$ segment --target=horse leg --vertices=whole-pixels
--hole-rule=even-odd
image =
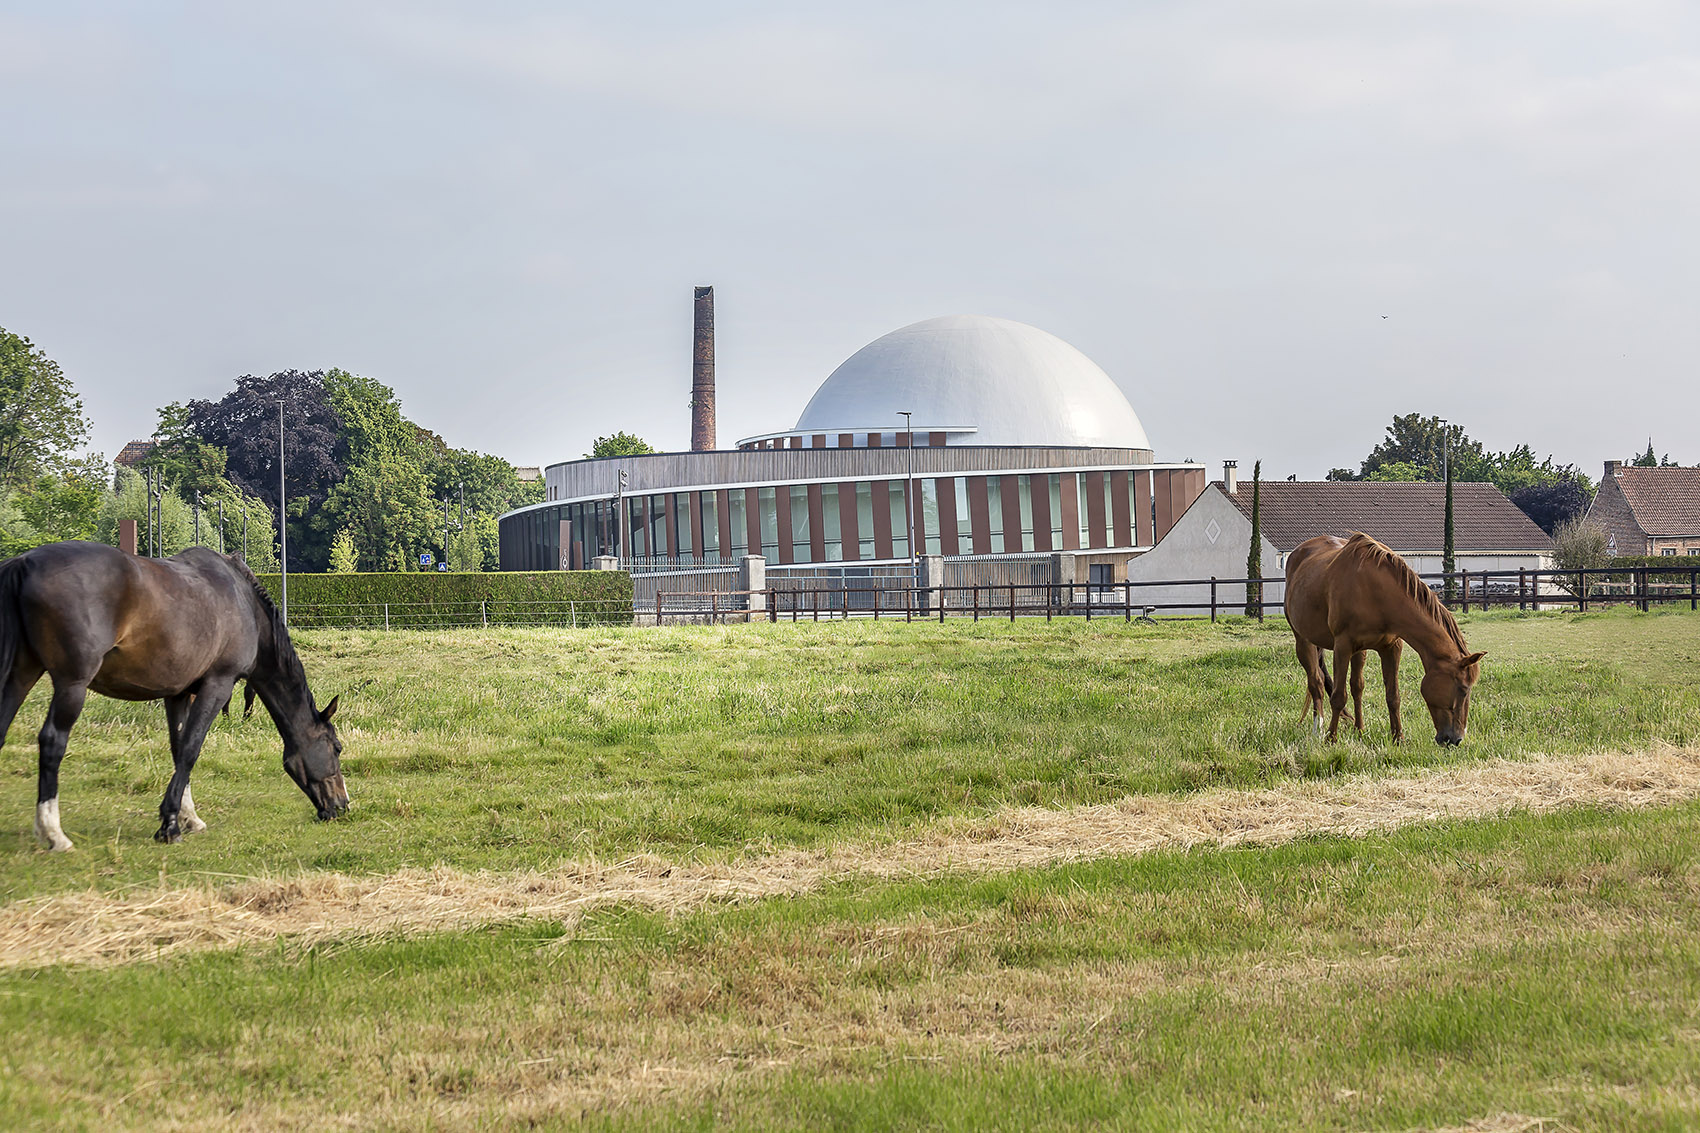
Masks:
[[[194,697],[186,693],[164,699],[174,770],[180,758],[182,730],[184,722]],[[197,833],[206,830],[206,824],[196,812],[189,785],[185,783],[183,794],[178,813],[182,834]],[[228,700],[225,707],[228,711]]]
[[[1306,710],[1312,714],[1314,726],[1318,735],[1322,733],[1324,704],[1327,693],[1326,677],[1322,667],[1319,648],[1302,638],[1295,638],[1297,656],[1306,676]]]
[[[26,698],[44,672],[32,656],[26,660],[23,655],[24,651],[20,649],[20,654],[14,662],[13,669],[0,692],[0,745],[3,745],[9,729]]]
[[[158,842],[177,842],[185,832],[184,819],[192,826],[200,821],[193,811],[192,797],[189,793],[189,778],[208,731],[232,693],[234,684],[232,680],[210,685],[204,680],[182,712],[181,724],[175,731],[173,750],[174,772],[160,806],[161,826],[154,836]],[[172,708],[168,702],[168,721]],[[193,829],[205,829],[203,823]]]
[[[69,851],[74,845],[64,834],[60,825],[58,801],[58,771],[67,747],[70,732],[81,712],[86,696],[86,682],[62,681],[55,677],[54,690],[46,720],[39,734],[38,799],[35,827],[36,836],[55,851]]]
[[[1344,638],[1337,638],[1333,649],[1334,677],[1331,698],[1331,720],[1327,735],[1328,742],[1335,742],[1340,720],[1346,710],[1352,661],[1354,650],[1351,642]]]
[[[1394,742],[1402,742],[1402,726],[1400,716],[1400,697],[1398,683],[1398,674],[1402,652],[1402,641],[1396,640],[1378,650],[1380,658],[1390,722],[1391,735]]]
[[[1364,727],[1363,710],[1363,694],[1365,686],[1364,673],[1367,651],[1359,650],[1352,654],[1350,676],[1355,728],[1357,732],[1362,733]]]

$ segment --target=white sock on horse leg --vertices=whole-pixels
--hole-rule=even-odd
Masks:
[[[38,803],[35,821],[35,831],[37,838],[46,843],[49,849],[55,851],[66,851],[73,848],[73,844],[64,834],[60,825],[57,797]]]
[[[206,823],[198,817],[193,801],[190,786],[186,784],[184,789],[179,812],[179,821],[180,829],[185,833],[195,833],[206,830]]]

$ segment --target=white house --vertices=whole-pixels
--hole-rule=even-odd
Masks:
[[[1352,481],[1270,481],[1260,485],[1260,513],[1263,577],[1276,579],[1285,573],[1286,555],[1306,539],[1322,534],[1346,537],[1356,531],[1366,532],[1402,555],[1419,574],[1441,571],[1445,500],[1443,484]],[[1229,461],[1222,481],[1212,482],[1151,551],[1127,562],[1129,581],[1174,581],[1176,585],[1135,589],[1135,604],[1190,604],[1167,613],[1207,613],[1209,599],[1209,579],[1245,579],[1251,532],[1252,485],[1237,481],[1237,468]],[[1486,483],[1454,483],[1454,535],[1456,568],[1471,571],[1551,568],[1551,539],[1493,485]],[[1245,586],[1217,584],[1217,601],[1225,607],[1245,603]],[[1281,602],[1285,586],[1278,582],[1265,585],[1264,602]]]

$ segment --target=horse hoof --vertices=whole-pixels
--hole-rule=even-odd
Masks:
[[[154,836],[155,841],[163,844],[170,843],[176,843],[181,841],[182,835],[180,831],[166,827],[162,827]]]
[[[203,820],[193,819],[184,827],[183,832],[186,835],[199,833],[207,830],[207,825]]]

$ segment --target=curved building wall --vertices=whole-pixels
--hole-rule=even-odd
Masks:
[[[664,560],[695,564],[727,563],[757,553],[776,564],[877,562],[908,559],[911,483],[919,554],[982,555],[1073,550],[1137,551],[1153,546],[1205,486],[1205,470],[1199,465],[1154,465],[1149,450],[1013,447],[906,449],[793,449],[671,454],[579,461],[548,468],[548,500],[500,519],[502,570],[581,569],[599,555],[617,555],[623,563]]]

